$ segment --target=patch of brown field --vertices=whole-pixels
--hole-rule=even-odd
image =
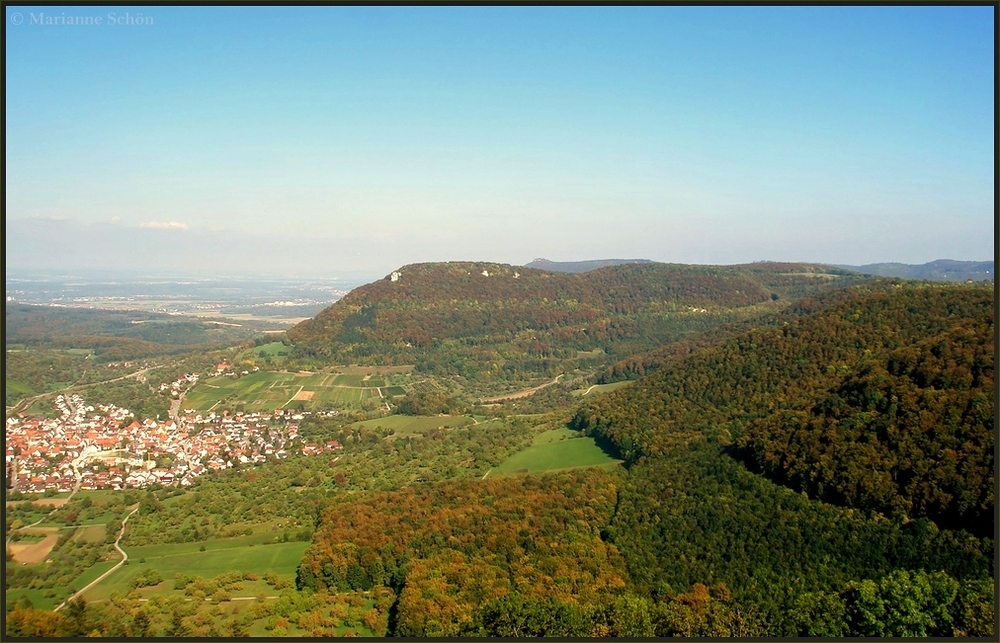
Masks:
[[[19,543],[13,543],[9,545],[11,551],[15,562],[32,564],[42,562],[47,557],[58,541],[59,536],[56,529],[32,529],[25,532],[28,533],[44,533],[47,535],[42,540],[36,543],[25,544]]]
[[[309,376],[314,374],[313,372],[307,371],[298,371],[295,376],[304,377]]]
[[[314,395],[315,391],[308,391],[302,390],[297,393],[293,398],[293,400],[298,400],[307,401],[312,399]]]
[[[9,507],[28,502],[32,502],[38,505],[48,505],[54,507],[59,507],[65,504],[69,500],[66,498],[39,498],[37,499],[32,499],[20,501],[7,501],[5,505]]]

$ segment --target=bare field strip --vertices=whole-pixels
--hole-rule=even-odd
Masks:
[[[68,498],[37,498],[39,499],[34,499],[19,501],[7,501],[5,506],[15,506],[21,503],[32,502],[38,505],[48,505],[54,508],[64,505],[68,500]]]
[[[13,543],[9,545],[11,551],[15,562],[31,564],[39,563],[45,560],[48,555],[57,543],[59,538],[58,529],[52,528],[38,528],[34,529],[26,529],[24,533],[43,533],[47,535],[39,542],[27,544]]]

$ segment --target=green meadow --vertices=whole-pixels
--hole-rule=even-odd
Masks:
[[[561,428],[543,432],[536,436],[531,446],[510,456],[490,472],[493,475],[512,475],[534,473],[589,466],[611,466],[620,462],[601,449],[592,438],[581,436],[578,432],[565,428]]]
[[[292,349],[281,342],[272,342],[253,348],[251,352],[256,355],[261,357],[266,356],[275,357],[288,355]]]
[[[612,391],[632,383],[629,381],[620,381],[606,384],[595,385],[572,391],[572,394],[576,396],[590,396]]]
[[[157,587],[165,591],[172,589],[172,580],[179,573],[206,578],[212,578],[230,571],[247,571],[261,576],[270,571],[284,578],[292,578],[309,542],[295,542],[263,544],[259,535],[243,537],[196,542],[153,545],[127,548],[129,562],[85,594],[87,600],[106,599],[114,593],[126,594],[129,590],[129,583],[139,574],[149,569],[156,569],[166,581]],[[252,587],[248,595],[255,595],[262,588]]]
[[[439,428],[454,428],[468,425],[478,422],[475,418],[468,416],[418,416],[392,415],[386,417],[358,422],[350,426],[371,428],[378,427],[394,430],[397,435],[415,434]]]

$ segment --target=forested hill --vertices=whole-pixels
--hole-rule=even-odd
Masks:
[[[505,378],[558,371],[582,351],[617,359],[650,349],[727,322],[767,314],[802,296],[870,279],[839,269],[811,265],[762,263],[737,266],[695,266],[651,263],[609,266],[584,273],[561,273],[495,263],[452,262],[408,265],[381,280],[362,286],[316,316],[288,331],[296,357],[302,361],[352,363],[416,363],[421,370],[443,374]]]
[[[948,528],[962,528],[985,537],[993,532],[994,501],[993,484],[994,291],[969,285],[882,284],[855,287],[853,296],[835,306],[770,327],[757,328],[672,363],[627,388],[598,398],[581,408],[572,422],[576,428],[611,438],[629,459],[662,454],[693,440],[709,440],[730,445],[730,451],[776,481],[825,501],[896,516],[927,517]]]
[[[538,258],[527,264],[524,265],[529,268],[559,272],[568,272],[572,273],[585,272],[608,266],[625,264],[646,263],[654,263],[646,259],[614,259],[561,262],[552,261],[542,258]]]
[[[928,263],[915,265],[898,263],[880,263],[857,266],[841,265],[837,267],[878,276],[920,280],[939,281],[993,281],[995,277],[995,261],[971,261],[937,260]]]
[[[680,340],[643,353],[632,355],[612,364],[597,375],[596,382],[602,384],[625,380],[633,380],[653,373],[667,365],[675,363],[703,349],[721,344],[735,336],[758,327],[778,327],[803,316],[809,315],[826,308],[831,308],[857,297],[858,291],[853,288],[839,288],[821,292],[796,300],[778,312],[760,317],[742,319],[718,326],[706,332],[693,334]],[[894,282],[885,282],[880,287],[884,288]]]

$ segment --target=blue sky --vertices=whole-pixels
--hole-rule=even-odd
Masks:
[[[6,210],[8,267],[44,263],[113,264],[288,272],[387,271],[409,262],[469,259],[524,263],[536,257],[563,260],[623,257],[685,263],[737,263],[764,259],[855,264],[883,261],[982,260],[994,256],[994,9],[990,7],[915,7],[374,8],[6,7]],[[45,24],[46,17],[87,17],[100,25]],[[159,248],[165,252],[134,257],[128,247]],[[46,245],[63,251],[39,257]]]

